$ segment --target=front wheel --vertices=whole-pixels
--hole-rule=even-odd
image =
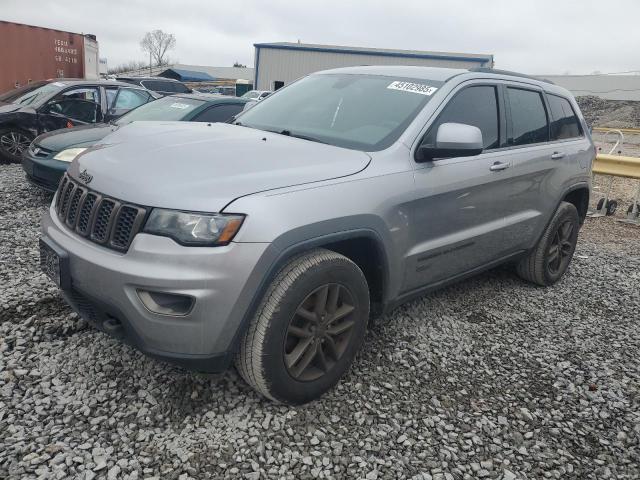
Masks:
[[[525,258],[520,261],[517,266],[517,271],[520,277],[531,282],[544,286],[548,286],[557,282],[566,271],[571,261],[576,247],[579,228],[579,218],[577,210],[573,204],[566,202],[562,202],[533,251]]]
[[[27,150],[32,140],[32,136],[28,133],[18,128],[7,128],[5,129],[0,129],[0,159],[4,159],[6,161],[19,163],[21,160],[23,152]]]
[[[334,386],[348,369],[363,341],[369,316],[369,292],[365,276],[357,265],[347,258],[332,251],[317,249],[295,258],[282,269],[268,289],[242,340],[235,362],[237,370],[247,383],[264,396],[283,403],[300,404],[316,399]]]

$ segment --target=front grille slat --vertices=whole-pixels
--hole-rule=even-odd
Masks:
[[[86,191],[83,187],[77,187],[74,191],[69,202],[68,212],[67,215],[66,222],[69,227],[75,228],[77,218],[77,214],[80,206],[80,203]]]
[[[103,196],[81,185],[65,173],[58,188],[56,202],[56,211],[61,221],[78,234],[106,247],[120,251],[126,252],[137,233],[141,230],[143,221],[146,215],[147,209],[139,206],[125,203],[113,198]]]

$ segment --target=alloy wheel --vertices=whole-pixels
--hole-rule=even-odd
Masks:
[[[549,247],[547,254],[547,262],[550,273],[554,275],[562,270],[570,260],[573,249],[573,242],[572,238],[574,229],[574,224],[570,221],[564,221],[558,228]]]
[[[0,136],[0,147],[6,152],[14,156],[19,156],[29,147],[31,140],[25,135],[19,132],[15,131],[9,131]]]
[[[352,294],[344,285],[334,283],[321,286],[309,294],[298,307],[291,320],[287,330],[284,346],[284,360],[287,370],[292,377],[300,381],[311,381],[316,380],[331,370],[343,356],[349,344],[356,321],[354,317],[356,311]]]

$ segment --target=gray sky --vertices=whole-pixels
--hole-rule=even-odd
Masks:
[[[606,2],[590,0],[461,0],[343,1],[272,0],[265,2],[246,0],[213,1],[209,0],[0,0],[0,19],[96,35],[100,45],[100,55],[107,58],[110,67],[131,60],[146,60],[138,44],[146,31],[160,29],[175,34],[178,45],[169,55],[171,59],[187,64],[218,66],[231,66],[235,60],[251,66],[253,62],[253,44],[261,42],[294,41],[355,46],[495,54],[496,68],[516,70],[526,73],[570,73],[615,72],[640,69],[639,0],[610,0]]]

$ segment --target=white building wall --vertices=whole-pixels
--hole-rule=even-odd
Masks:
[[[572,92],[574,96],[593,95],[604,99],[617,100],[629,100],[640,101],[640,75],[539,75],[538,77],[544,78],[550,80],[556,84],[565,88]]]
[[[85,36],[84,41],[84,78],[87,79],[94,80],[99,78],[99,58],[98,43],[90,38]]]
[[[259,56],[256,51],[256,66],[257,84],[254,88],[260,90],[273,90],[275,81],[283,81],[286,85],[301,77],[317,71],[334,68],[368,65],[399,65],[422,66],[453,68],[467,68],[488,66],[477,61],[438,59],[428,59],[409,57],[329,52],[259,47]]]

